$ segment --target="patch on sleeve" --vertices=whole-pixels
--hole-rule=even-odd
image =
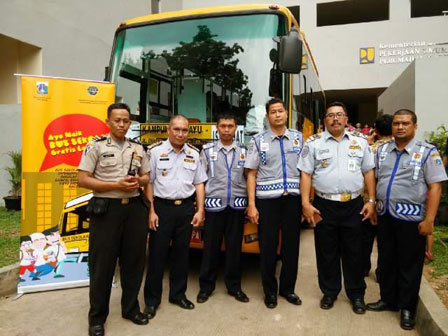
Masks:
[[[434,164],[440,166],[438,165],[442,165],[443,163],[439,153],[437,151],[436,153],[432,153],[431,155],[431,159],[432,159]]]
[[[308,156],[309,152],[309,147],[307,144],[303,149],[301,155],[302,158],[306,158]]]
[[[91,144],[89,143],[85,146],[84,155],[86,155],[92,150],[94,146]]]

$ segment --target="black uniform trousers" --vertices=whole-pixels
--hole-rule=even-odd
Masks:
[[[418,229],[419,222],[413,222],[396,219],[388,213],[379,217],[378,236],[378,242],[379,264],[381,272],[380,281],[380,291],[382,300],[392,305],[396,305],[401,309],[415,311],[417,304],[424,261],[425,257],[426,237],[419,234]]]
[[[241,266],[240,262],[241,256],[241,249],[244,225],[244,210],[237,210],[227,207],[222,211],[216,212],[206,211],[204,229],[204,245],[203,254],[199,278],[200,290],[209,293],[214,292],[218,271],[220,252],[223,236],[225,237],[225,250],[226,258],[224,279],[228,292],[235,293],[241,290]]]
[[[294,294],[298,268],[300,230],[301,210],[301,201],[300,196],[288,195],[273,199],[256,199],[256,206],[259,212],[259,222],[258,229],[260,252],[260,264],[263,288],[265,295],[277,295],[278,292],[283,295]],[[281,244],[280,257],[282,264],[279,285],[275,276],[277,259],[277,252],[280,229],[281,231]]]
[[[169,301],[178,301],[185,298],[185,294],[187,287],[189,256],[189,246],[192,230],[192,225],[191,223],[195,210],[192,196],[188,199],[184,200],[181,205],[175,205],[171,202],[156,198],[154,200],[154,209],[159,218],[159,225],[156,231],[150,231],[149,248],[149,261],[144,291],[145,305],[157,307],[161,301],[163,276],[166,261],[171,243],[170,278],[170,286]]]
[[[350,300],[364,298],[365,289],[366,287],[363,275],[362,242],[363,231],[362,216],[360,212],[363,206],[363,201],[361,197],[352,200],[347,202],[341,202],[324,199],[316,195],[313,204],[321,213],[322,221],[317,224],[315,228],[315,244],[319,286],[324,295],[336,298],[341,290],[341,261],[344,280],[345,291]]]
[[[362,244],[363,248],[362,252],[363,264],[363,269],[364,275],[367,275],[372,267],[371,262],[371,256],[373,249],[375,238],[377,235],[378,226],[371,224],[370,220],[362,221],[363,227],[363,242]],[[379,269],[377,264],[375,272],[378,279],[379,277]]]
[[[89,257],[90,287],[89,292],[90,300],[89,325],[99,325],[105,322],[109,312],[109,303],[112,283],[116,265],[118,258],[120,269],[120,278],[122,290],[121,304],[122,308],[122,316],[127,318],[134,317],[140,310],[138,302],[138,297],[144,270],[147,235],[148,212],[139,197],[133,197],[128,204],[121,204],[121,199],[110,199],[106,214],[101,215],[90,214]]]

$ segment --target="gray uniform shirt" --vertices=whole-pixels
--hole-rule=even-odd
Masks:
[[[312,186],[319,192],[327,194],[335,194],[360,192],[363,188],[364,180],[363,173],[367,172],[375,167],[373,154],[367,142],[364,138],[357,136],[345,131],[342,139],[339,143],[327,130],[322,133],[314,135],[307,140],[297,167],[302,171],[308,174],[312,175]]]
[[[228,206],[235,209],[244,209],[247,205],[247,199],[246,180],[244,176],[244,165],[246,158],[246,149],[244,145],[238,145],[234,142],[228,152],[219,140],[216,142],[204,145],[201,154],[201,161],[208,175],[208,179],[205,189],[206,196],[205,201],[205,209],[208,211],[220,211],[224,209]]]
[[[208,179],[206,173],[200,161],[199,152],[196,148],[186,143],[180,152],[176,153],[168,139],[149,147],[148,154],[150,158],[150,166],[151,170],[150,177],[150,181],[154,187],[154,196],[161,198],[173,200],[187,198],[193,195],[195,191],[195,185],[205,182]]]
[[[426,205],[428,185],[432,183],[447,181],[447,176],[440,155],[435,146],[429,144],[414,138],[400,153],[396,146],[395,141],[391,140],[379,147],[375,156],[377,183],[376,190],[378,203],[377,205],[379,214],[381,215],[388,211],[392,216],[403,220],[412,221],[420,221],[424,219],[426,212]]]
[[[303,147],[303,136],[301,132],[291,129],[285,129],[283,136],[277,136],[269,129],[254,136],[249,143],[247,158],[245,164],[245,168],[252,169],[257,169],[256,193],[256,197],[266,199],[279,197],[286,192],[292,195],[299,195],[300,172],[297,168],[297,164]]]
[[[142,145],[134,140],[126,139],[123,144],[116,143],[109,134],[107,136],[90,141],[86,146],[79,165],[78,170],[89,171],[97,180],[108,182],[115,182],[127,176],[131,163],[131,158],[133,157],[131,170],[141,175],[148,173],[150,170],[149,161]],[[129,193],[119,190],[114,190],[100,193],[93,191],[95,197],[118,198],[126,198],[138,196],[139,194],[138,190]]]

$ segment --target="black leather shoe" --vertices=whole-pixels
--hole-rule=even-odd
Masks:
[[[144,314],[146,314],[149,320],[155,317],[156,316],[156,312],[157,308],[156,306],[146,306],[144,310]]]
[[[249,298],[247,296],[244,292],[240,290],[241,291],[233,292],[228,292],[228,294],[234,297],[235,297],[235,299],[241,302],[249,302]]]
[[[169,300],[169,302],[175,304],[184,309],[191,310],[195,308],[195,306],[192,302],[185,298],[184,299],[178,300]]]
[[[402,329],[406,330],[410,330],[414,329],[415,325],[415,317],[413,312],[409,310],[402,309],[401,311],[400,318],[400,325]]]
[[[272,309],[276,307],[277,305],[277,296],[275,294],[271,294],[269,295],[265,295],[264,304],[265,302],[266,307]]]
[[[206,302],[211,294],[204,291],[200,291],[197,296],[197,301],[198,303],[202,303]]]
[[[104,330],[104,326],[101,324],[99,325],[93,325],[89,326],[89,336],[103,336],[105,334]]]
[[[335,302],[336,300],[337,299],[330,296],[324,295],[321,300],[320,303],[320,308],[323,309],[327,310],[332,308],[334,304],[334,300]]]
[[[147,315],[140,312],[138,312],[135,316],[131,317],[125,317],[125,319],[127,319],[131,321],[135,324],[140,325],[144,325],[148,324],[149,320]]]
[[[302,302],[299,296],[294,293],[289,293],[291,294],[287,294],[285,295],[281,294],[279,295],[283,297],[290,303],[296,305],[301,305],[302,303]]]
[[[379,300],[379,301],[371,303],[366,304],[367,310],[380,312],[381,311],[397,311],[399,310],[397,306],[386,303],[385,301]]]
[[[351,300],[352,306],[352,310],[357,314],[365,314],[366,310],[366,306],[363,298],[357,298],[355,299]]]

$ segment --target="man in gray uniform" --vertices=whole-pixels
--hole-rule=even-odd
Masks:
[[[393,139],[378,148],[376,156],[377,195],[378,221],[378,242],[379,266],[381,271],[380,284],[381,299],[377,302],[368,304],[368,309],[375,311],[391,310],[396,311],[401,308],[400,324],[403,329],[413,329],[415,324],[415,315],[425,254],[426,236],[432,234],[435,219],[441,195],[441,182],[446,181],[447,177],[440,155],[434,145],[415,139],[415,132],[417,128],[417,118],[414,112],[406,109],[400,109],[394,115],[392,126]]]
[[[346,132],[347,114],[345,104],[338,102],[334,102],[327,107],[325,118],[325,131],[308,139],[302,153],[298,166],[301,171],[301,188],[303,212],[305,218],[311,223],[315,225],[315,243],[319,286],[324,295],[320,303],[321,309],[331,309],[341,289],[341,261],[344,276],[345,290],[352,303],[352,310],[359,315],[365,313],[364,293],[366,288],[363,276],[362,243],[363,228],[361,221],[369,219],[375,221],[375,193],[374,158],[367,141],[359,134]],[[369,198],[365,205],[361,193],[365,182]],[[310,202],[310,195],[311,183],[315,191],[315,198],[312,206]]]
[[[244,212],[247,202],[246,180],[244,174],[244,165],[246,158],[246,147],[242,144],[237,144],[234,140],[235,133],[237,128],[237,122],[234,115],[228,113],[217,116],[217,129],[219,136],[219,140],[204,146],[201,153],[201,161],[208,175],[208,179],[205,189],[205,208],[204,245],[202,261],[199,279],[200,289],[197,299],[198,304],[205,302],[214,290],[218,271],[220,249],[224,235],[225,239],[226,261],[225,268],[225,282],[228,293],[241,302],[249,302],[248,298],[241,288],[241,271],[240,266],[241,248],[244,224]]]
[[[260,265],[265,298],[264,303],[269,308],[275,308],[277,304],[277,292],[289,302],[296,305],[301,305],[301,299],[295,293],[295,286],[298,268],[299,243],[301,210],[299,187],[300,174],[297,165],[303,145],[303,138],[302,133],[286,127],[287,117],[287,111],[283,102],[279,99],[274,98],[266,103],[266,114],[269,125],[269,129],[258,134],[252,138],[249,145],[247,158],[244,166],[248,169],[247,182],[248,202],[247,215],[252,224],[258,224],[258,229],[260,252]],[[279,235],[280,229],[282,234],[280,255],[282,263],[279,285],[275,276]]]
[[[151,202],[150,217],[149,261],[144,293],[146,307],[145,311],[149,318],[153,318],[161,301],[163,276],[165,263],[171,242],[170,292],[169,297],[169,302],[179,305],[182,309],[194,309],[194,304],[186,298],[185,294],[187,287],[189,251],[189,245],[193,226],[198,226],[204,221],[204,182],[208,179],[200,161],[198,149],[186,143],[188,136],[189,122],[183,115],[176,115],[171,118],[168,128],[168,139],[155,144],[148,149],[151,170],[149,183],[146,189],[146,195]],[[194,203],[196,199],[196,211]]]
[[[94,197],[90,200],[87,209],[90,214],[89,254],[90,288],[89,335],[103,335],[105,322],[109,311],[109,301],[113,277],[118,257],[120,264],[120,278],[122,286],[122,316],[137,324],[148,324],[148,318],[139,311],[138,296],[144,269],[147,232],[148,210],[139,194],[138,188],[148,183],[149,162],[142,145],[124,137],[130,126],[130,108],[125,104],[118,103],[109,105],[106,122],[110,130],[110,134],[93,140],[86,145],[78,170],[78,186],[93,190]]]

